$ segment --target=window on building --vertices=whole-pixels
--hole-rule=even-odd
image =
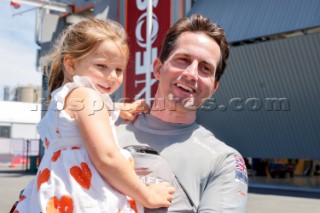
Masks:
[[[0,137],[5,138],[10,138],[11,134],[10,135],[11,131],[11,127],[9,126],[0,126]]]

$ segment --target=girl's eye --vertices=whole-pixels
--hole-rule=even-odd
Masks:
[[[116,72],[121,73],[123,72],[123,70],[119,68],[118,69],[117,67]]]

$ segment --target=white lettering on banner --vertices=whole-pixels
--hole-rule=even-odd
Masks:
[[[145,25],[146,27],[147,17],[147,12],[148,0],[136,0],[136,4],[139,11],[146,11],[138,18],[135,31],[135,35],[137,44],[145,50],[143,51],[139,51],[135,52],[135,75],[146,74],[147,72],[151,72],[151,70],[148,70],[148,67],[152,68],[153,61],[157,58],[158,50],[157,46],[151,49],[151,54],[147,51],[146,36],[142,36],[142,31],[143,33],[142,26]],[[151,45],[154,43],[157,37],[159,29],[159,24],[157,15],[154,12],[152,15],[152,20],[151,41]],[[143,81],[135,80],[135,85],[142,83],[145,85],[147,80],[151,80],[150,87],[157,81],[154,79],[147,79]],[[146,91],[146,87],[143,87],[138,93],[134,99],[139,99]],[[151,5],[155,8],[157,7],[159,0],[153,0]],[[150,63],[151,67],[146,64],[147,58],[151,56]]]
[[[140,11],[146,10],[147,8],[148,1],[146,0],[138,0],[136,1],[137,7]],[[159,0],[154,0],[152,1],[153,7],[157,7],[158,3]]]
[[[145,48],[146,48],[146,41],[147,40],[143,39],[142,32],[142,27],[145,22],[146,24],[147,14],[148,13],[145,13],[141,15],[138,20],[137,23],[135,31],[136,40],[139,46]],[[154,15],[153,13],[152,18],[152,24],[151,39],[151,43],[153,44],[157,37],[157,36],[159,29],[158,19],[155,13]]]
[[[147,58],[150,54],[149,55],[148,51],[144,51],[142,54],[143,54],[143,62],[141,61],[141,52],[136,52],[135,57],[135,71],[136,75],[143,74],[145,74],[147,70],[147,64],[145,64],[145,61],[147,61],[146,56]],[[151,65],[150,67],[152,67],[152,64],[155,59],[156,59],[157,55],[158,48],[154,47],[156,48],[152,48]]]
[[[135,96],[135,100],[139,99],[139,97],[140,99],[142,95],[146,92],[146,88],[144,87],[143,89],[139,91],[139,93]],[[141,80],[139,81],[135,81],[135,85],[139,84],[140,83],[145,83],[145,80]],[[150,84],[151,86],[158,81],[155,79],[151,79],[151,83]]]

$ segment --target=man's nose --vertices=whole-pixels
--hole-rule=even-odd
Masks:
[[[184,73],[185,76],[189,78],[187,79],[192,79],[197,80],[198,78],[198,63],[195,59],[187,68]]]

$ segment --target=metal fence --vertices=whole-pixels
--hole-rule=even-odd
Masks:
[[[15,138],[16,139],[10,138],[0,138],[0,163],[3,164],[8,164],[11,168],[15,167],[19,165],[26,169],[26,171],[30,170],[30,169],[34,170],[37,163],[36,160],[39,155],[39,149],[40,141],[39,139],[35,139]]]

